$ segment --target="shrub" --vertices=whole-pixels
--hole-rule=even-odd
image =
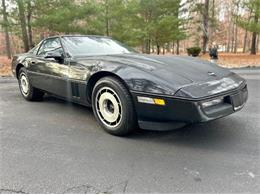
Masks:
[[[187,48],[187,52],[190,57],[190,55],[194,57],[195,57],[199,55],[201,51],[201,48],[199,47],[190,47],[192,48]]]

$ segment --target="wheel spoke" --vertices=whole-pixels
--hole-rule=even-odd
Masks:
[[[113,127],[117,126],[121,121],[122,117],[122,107],[121,102],[118,95],[117,94],[114,90],[108,87],[102,87],[98,92],[95,100],[96,102],[95,103],[97,108],[97,112],[98,116],[100,119],[106,126]]]

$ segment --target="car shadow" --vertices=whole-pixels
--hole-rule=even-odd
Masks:
[[[47,103],[63,105],[67,107],[72,109],[76,109],[80,111],[85,112],[89,114],[89,112],[92,112],[92,108],[90,107],[75,103],[64,100],[66,99],[61,99],[55,96],[50,95],[46,94],[48,95],[45,94],[42,103]]]
[[[242,147],[240,143],[243,139],[247,139],[245,135],[244,129],[245,123],[239,119],[233,116],[228,116],[228,117],[216,120],[211,122],[200,124],[194,124],[178,129],[167,131],[155,131],[139,130],[127,137],[129,139],[142,140],[147,140],[158,143],[167,145],[171,145],[185,147],[189,147],[209,150],[226,151],[237,151],[237,147]],[[253,143],[257,144],[257,138],[249,138]]]

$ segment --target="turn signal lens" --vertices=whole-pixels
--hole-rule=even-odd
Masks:
[[[165,105],[165,101],[162,99],[155,98],[145,97],[138,96],[137,98],[138,102],[143,103],[152,104],[164,106]]]

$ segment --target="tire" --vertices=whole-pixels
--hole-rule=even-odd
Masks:
[[[30,82],[26,69],[23,67],[19,70],[18,79],[20,91],[22,95],[26,100],[31,101],[38,101],[43,99],[44,92],[43,92],[38,89],[33,87]]]
[[[129,92],[122,82],[116,78],[108,76],[101,79],[95,84],[92,94],[92,106],[95,117],[104,130],[111,134],[119,136],[123,136],[133,132],[137,125],[136,115],[133,102],[131,96]]]

